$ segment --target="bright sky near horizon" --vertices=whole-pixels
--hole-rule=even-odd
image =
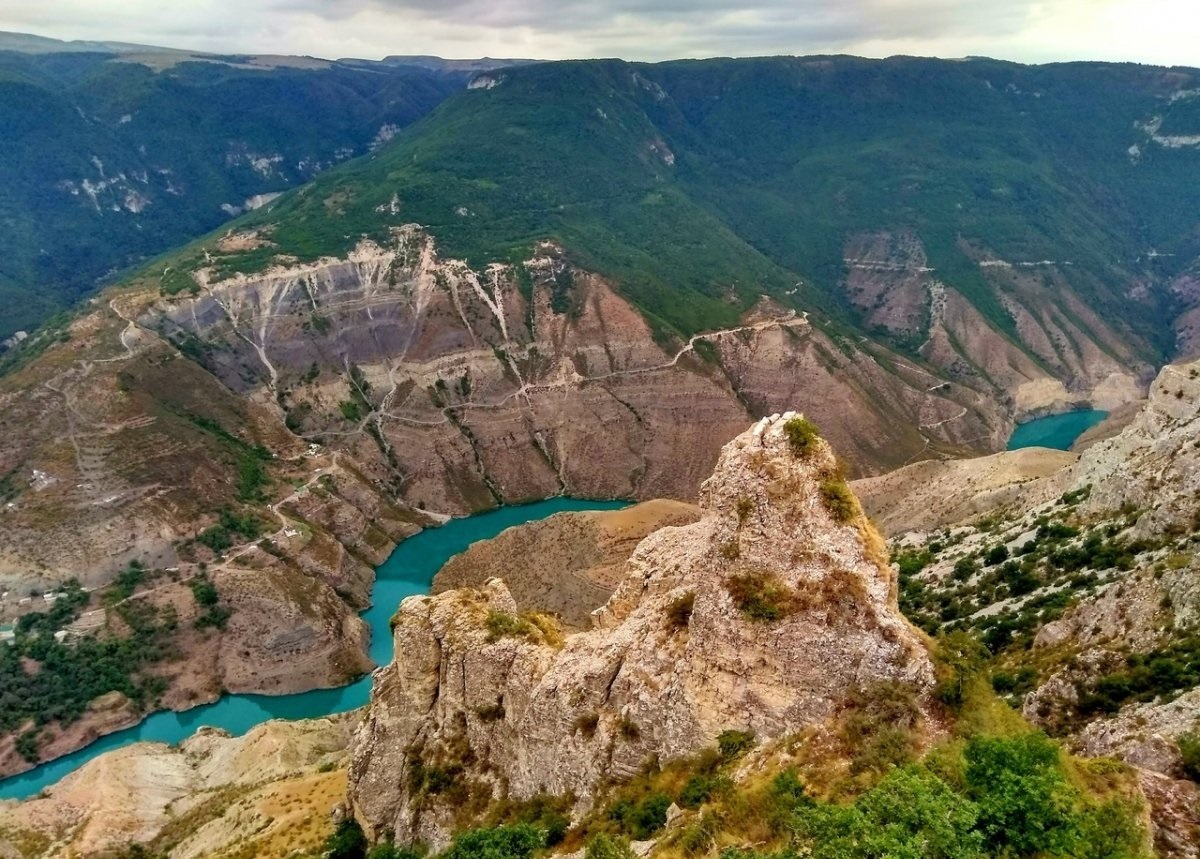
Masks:
[[[1200,66],[1200,2],[1196,0],[742,0],[610,0],[601,3],[576,0],[183,0],[175,3],[147,0],[0,0],[0,29],[67,39],[125,41],[216,52],[304,54],[329,58],[346,57],[379,58],[389,54],[431,54],[456,58],[488,56],[545,58],[620,57],[633,60],[657,60],[680,57],[845,53],[879,57],[900,54],[954,57],[982,55],[1024,62],[1088,59]]]

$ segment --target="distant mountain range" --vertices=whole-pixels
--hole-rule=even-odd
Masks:
[[[1200,285],[1195,275],[1200,237],[1200,71],[1092,63],[1032,67],[996,61],[811,57],[634,64],[617,61],[557,62],[479,73],[466,88],[370,158],[321,174],[309,188],[246,217],[244,227],[269,230],[273,245],[224,257],[228,270],[259,272],[277,260],[342,256],[364,236],[383,242],[396,225],[415,222],[428,227],[443,255],[466,260],[477,272],[494,262],[527,258],[535,242],[552,238],[579,267],[607,276],[662,334],[685,335],[732,325],[765,294],[786,307],[817,312],[852,336],[870,338],[939,366],[953,378],[975,375],[1033,408],[1039,399],[1025,383],[1045,374],[1063,383],[1066,395],[1104,399],[1103,386],[1144,384],[1153,364],[1195,345],[1192,319]],[[190,250],[193,269],[212,258]]]
[[[114,54],[137,53],[155,53],[188,54],[187,50],[114,41],[72,40],[68,41],[31,34],[5,31],[0,31],[0,51],[15,51],[34,54],[47,53],[97,52]]]

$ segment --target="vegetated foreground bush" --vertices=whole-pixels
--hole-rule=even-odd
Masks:
[[[832,786],[809,790],[798,770],[791,766],[737,783],[732,777],[742,755],[754,740],[749,733],[730,731],[721,746],[660,768],[653,764],[631,781],[607,794],[572,830],[564,831],[572,798],[537,797],[524,803],[501,802],[501,813],[488,817],[509,822],[461,832],[439,859],[529,859],[558,843],[568,853],[584,848],[584,859],[633,859],[630,842],[656,839],[667,855],[692,859],[719,854],[722,859],[1001,859],[1149,859],[1136,805],[1129,798],[1129,770],[1113,760],[1075,761],[1042,732],[1026,731],[1004,736],[985,734],[943,742],[920,761],[894,766],[866,781],[848,780],[851,792],[837,801],[823,798]],[[366,852],[351,821],[340,826],[325,848],[341,859],[416,859],[422,853],[384,843]],[[872,721],[895,717],[902,726],[912,718],[910,696],[887,685],[865,692],[855,711]],[[666,827],[667,811],[672,803],[688,811],[674,826]],[[863,733],[864,724],[848,724],[848,734]],[[330,849],[336,845],[349,846],[350,853]]]
[[[1059,747],[1038,731],[1011,737],[979,737],[944,748],[924,762],[897,767],[850,803],[815,801],[799,784],[794,772],[778,774],[767,790],[739,799],[755,805],[748,813],[769,822],[769,833],[754,832],[759,844],[766,840],[772,847],[726,848],[721,859],[881,859],[887,857],[958,859],[1069,857],[1076,859],[1148,859],[1135,805],[1120,797],[1088,797],[1074,785]],[[701,815],[675,841],[686,848],[712,844],[737,834],[714,832],[712,821],[721,819],[722,809]]]

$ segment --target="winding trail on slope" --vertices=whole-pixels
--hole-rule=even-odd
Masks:
[[[450,412],[462,410],[502,408],[515,399],[525,399],[528,404],[530,393],[551,391],[616,378],[625,378],[643,374],[660,372],[674,368],[684,356],[694,352],[696,343],[702,340],[727,336],[750,331],[760,331],[775,327],[785,328],[810,327],[806,310],[797,316],[780,317],[749,325],[696,334],[666,362],[646,367],[614,371],[593,376],[576,375],[542,383],[525,383],[500,400],[492,402],[472,402],[449,405],[442,409],[444,417],[440,420],[432,421],[413,418],[386,411],[378,412],[386,418],[420,426],[440,426],[451,422]],[[351,431],[346,433],[314,433],[310,435],[347,435],[358,431]]]

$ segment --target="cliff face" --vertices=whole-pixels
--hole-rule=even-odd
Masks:
[[[162,332],[232,388],[270,407],[283,406],[294,429],[347,451],[376,479],[389,482],[407,501],[445,512],[465,512],[494,504],[542,497],[563,490],[576,495],[691,498],[716,460],[719,444],[750,419],[800,403],[847,460],[869,473],[927,452],[1001,443],[1009,428],[1003,403],[989,381],[965,379],[951,388],[932,386],[929,372],[898,360],[885,349],[849,340],[765,299],[735,326],[680,342],[653,330],[644,317],[605,280],[567,262],[561,249],[545,243],[522,265],[495,264],[480,272],[438,255],[431,236],[411,225],[395,229],[389,243],[363,242],[343,258],[277,265],[262,273],[229,274],[217,263],[194,273],[199,292],[159,302],[141,313],[139,323]],[[227,245],[269,244],[268,234],[229,238]],[[339,409],[357,399],[360,408]]]
[[[0,856],[72,857],[106,855],[131,843],[149,844],[153,853],[183,859],[220,855],[239,848],[249,855],[269,855],[282,845],[287,850],[314,850],[332,828],[330,813],[342,804],[345,787],[346,744],[355,718],[350,714],[315,720],[266,722],[237,739],[215,729],[202,729],[175,748],[159,743],[140,743],[99,756],[38,797],[24,802],[0,802]]]
[[[781,419],[766,419],[724,447],[714,474],[701,487],[699,522],[656,530],[633,551],[612,599],[594,615],[594,628],[565,638],[540,616],[521,616],[505,583],[492,579],[480,590],[460,590],[404,600],[394,622],[396,651],[407,656],[378,672],[368,713],[355,737],[350,793],[356,815],[370,834],[444,845],[464,795],[526,798],[538,792],[573,793],[585,807],[601,782],[629,778],[654,754],[663,762],[696,752],[726,729],[750,730],[767,739],[820,723],[835,713],[850,693],[889,678],[926,688],[933,680],[925,645],[896,610],[893,577],[880,558],[881,544],[853,505],[846,522],[833,517],[825,499],[836,464],[828,447],[819,440],[805,457],[792,452]]]
[[[963,247],[983,278],[996,292],[1010,328],[1007,332],[983,314],[962,289],[932,267],[921,238],[909,229],[855,234],[843,246],[847,273],[842,285],[848,299],[861,312],[867,328],[918,343],[920,355],[956,381],[980,386],[993,385],[1009,394],[1017,419],[1086,406],[1109,409],[1138,397],[1153,373],[1142,348],[1116,330],[1117,323],[1107,321],[1082,298],[1068,271],[1071,264],[1047,260],[1010,262],[982,247]]]

